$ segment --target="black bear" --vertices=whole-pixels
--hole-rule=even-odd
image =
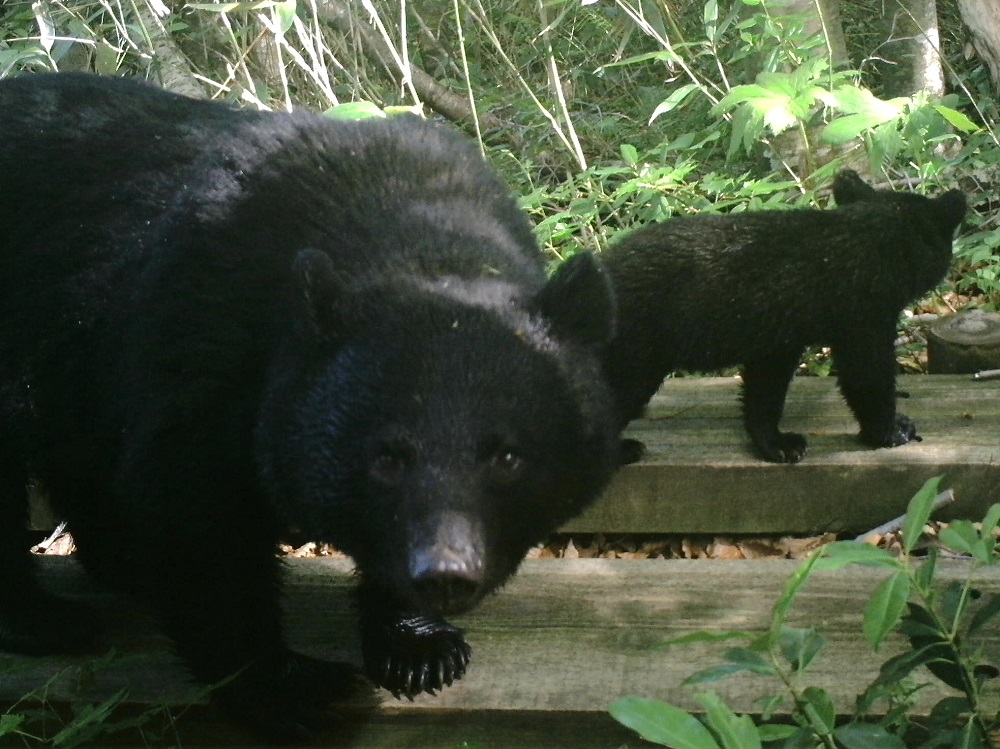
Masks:
[[[680,217],[637,230],[606,250],[601,258],[618,294],[619,326],[605,357],[605,370],[616,397],[619,426],[638,416],[668,373],[677,370],[707,371],[742,364],[744,422],[757,455],[768,461],[796,463],[805,455],[806,441],[803,435],[778,431],[787,388],[806,346],[831,346],[840,390],[860,425],[860,439],[869,446],[899,446],[917,438],[913,422],[896,411],[894,340],[899,316],[906,303],[940,283],[951,263],[953,235],[967,209],[962,192],[952,190],[935,199],[911,193],[875,190],[852,171],[844,170],[836,176],[833,189],[838,208],[829,210],[803,209]],[[626,439],[625,460],[637,459],[640,448]]]
[[[72,530],[87,572],[146,597],[193,675],[209,683],[240,674],[219,692],[222,702],[266,730],[295,731],[324,702],[354,694],[359,682],[349,664],[325,664],[288,651],[279,626],[280,567],[274,545],[291,528],[353,555],[359,574],[357,598],[366,672],[398,696],[438,690],[463,674],[470,654],[461,632],[441,617],[469,609],[514,573],[524,553],[597,496],[617,464],[617,431],[597,352],[612,336],[616,310],[610,285],[593,256],[579,255],[548,277],[529,223],[503,183],[466,139],[414,117],[338,122],[310,113],[264,113],[176,96],[144,83],[79,74],[21,76],[0,82],[0,621],[0,649],[29,653],[79,649],[92,634],[80,605],[57,599],[37,586],[24,538],[26,483],[38,477]]]

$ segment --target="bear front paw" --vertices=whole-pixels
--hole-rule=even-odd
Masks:
[[[753,442],[759,456],[765,460],[777,463],[799,463],[805,454],[807,442],[803,435],[795,433],[780,433],[764,438],[755,438]]]
[[[369,678],[375,683],[391,692],[396,698],[405,697],[409,699],[422,692],[433,694],[463,677],[471,656],[471,649],[465,641],[463,630],[439,618],[427,616],[416,616],[397,620],[377,633],[368,633],[364,638],[364,658]]]
[[[633,464],[641,460],[646,451],[646,446],[642,441],[632,438],[622,438],[619,444],[619,465],[623,466]]]
[[[914,422],[908,417],[902,414],[897,414],[891,427],[887,429],[872,430],[862,429],[860,437],[865,444],[875,447],[891,447],[900,446],[915,441],[922,441],[921,437],[917,435]]]

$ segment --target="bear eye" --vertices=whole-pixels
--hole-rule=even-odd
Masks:
[[[489,464],[492,478],[505,484],[519,479],[525,470],[525,461],[514,448],[502,447],[494,452],[490,457]]]
[[[382,445],[372,459],[368,468],[369,475],[377,482],[391,486],[399,484],[415,461],[415,450],[407,443],[392,443]]]

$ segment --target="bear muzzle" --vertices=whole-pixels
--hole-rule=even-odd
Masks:
[[[434,529],[428,534],[431,544],[412,543],[409,559],[409,577],[416,596],[423,608],[443,614],[455,614],[468,610],[479,600],[484,581],[483,537],[477,525],[462,514],[451,512],[439,513],[426,527]]]

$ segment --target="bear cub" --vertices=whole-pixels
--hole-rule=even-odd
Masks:
[[[604,357],[605,370],[616,397],[619,427],[638,416],[668,373],[677,370],[709,370],[742,365],[744,423],[756,454],[767,461],[796,463],[806,454],[806,440],[801,434],[778,431],[787,389],[806,346],[831,346],[840,389],[860,426],[860,441],[874,447],[894,447],[918,438],[912,421],[896,411],[894,342],[898,319],[905,305],[938,285],[951,265],[953,236],[966,211],[964,194],[953,190],[933,199],[916,194],[873,189],[854,172],[846,169],[836,176],[832,190],[838,207],[830,210],[801,209],[680,217],[636,230],[601,255],[616,290],[619,306],[619,328]],[[627,439],[623,448],[627,460],[637,459],[642,447]]]
[[[327,702],[352,696],[361,684],[352,665],[308,658],[285,648],[280,622],[281,569],[275,543],[290,529],[334,545],[354,557],[359,575],[356,597],[366,675],[398,696],[439,690],[464,674],[470,651],[461,631],[442,617],[468,610],[512,575],[526,551],[596,498],[617,465],[617,430],[598,356],[613,333],[615,310],[610,283],[592,256],[578,255],[548,277],[529,223],[502,181],[465,138],[412,116],[341,123],[316,114],[257,112],[181,97],[139,82],[80,74],[39,74],[0,81],[0,500],[0,648],[29,654],[87,649],[96,633],[85,607],[46,593],[37,582],[24,531],[28,478],[39,478],[73,533],[88,573],[149,600],[193,676],[211,684],[239,674],[216,694],[225,706],[283,740],[309,727]]]

